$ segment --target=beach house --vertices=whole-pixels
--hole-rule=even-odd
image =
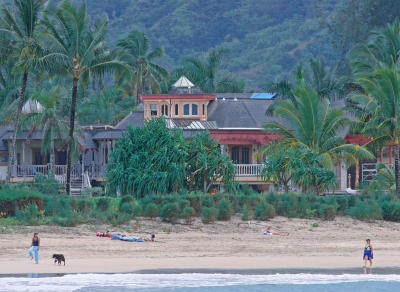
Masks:
[[[73,164],[72,173],[73,192],[79,193],[84,181],[90,181],[93,185],[105,180],[105,174],[109,156],[115,146],[115,142],[120,138],[127,127],[138,127],[143,125],[145,120],[161,116],[165,117],[167,127],[171,129],[181,129],[185,137],[190,138],[202,131],[209,131],[212,138],[218,141],[221,150],[229,155],[235,166],[236,180],[241,183],[250,185],[260,190],[268,190],[269,184],[262,180],[259,175],[264,162],[256,154],[262,146],[279,137],[275,134],[264,131],[262,127],[263,123],[272,119],[279,121],[277,117],[265,115],[266,110],[279,97],[274,93],[204,93],[188,79],[183,76],[174,83],[171,90],[166,94],[145,94],[141,96],[141,103],[136,110],[130,113],[116,125],[91,125],[81,126],[81,133],[78,138],[78,154]],[[65,182],[66,166],[66,146],[60,146],[54,150],[55,154],[55,164],[51,165],[48,153],[43,153],[41,146],[42,133],[38,131],[23,131],[17,135],[17,167],[13,170],[12,181],[19,181],[32,179],[38,173],[46,174],[52,169],[60,182]],[[338,190],[344,190],[349,187],[353,187],[361,181],[369,181],[376,173],[376,161],[363,162],[353,168],[348,168],[343,160],[335,166]],[[4,125],[0,130],[0,179],[5,179],[7,171],[8,145],[12,138],[12,128]],[[344,138],[349,142],[362,145],[367,138],[363,136],[343,133]],[[380,153],[380,158],[383,162],[392,163],[392,152],[389,147]],[[344,101],[338,101],[331,103],[335,107],[344,107]]]

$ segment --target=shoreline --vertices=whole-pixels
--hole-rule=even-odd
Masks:
[[[73,272],[69,273],[12,273],[0,274],[0,278],[39,278],[62,277],[69,275],[96,274],[101,275],[126,274],[149,275],[167,275],[190,274],[218,274],[241,275],[256,275],[297,274],[334,275],[341,275],[345,274],[352,275],[362,275],[362,268],[350,267],[348,268],[277,268],[255,269],[195,269],[197,268],[189,269],[158,269],[134,270],[130,272],[87,272],[77,273]],[[396,267],[393,266],[389,267],[377,267],[373,269],[373,275],[400,275],[400,266]]]

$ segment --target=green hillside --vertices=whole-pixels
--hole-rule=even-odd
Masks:
[[[320,0],[289,0],[285,1],[267,0],[142,0],[135,1],[127,0],[116,0],[104,1],[86,0],[89,12],[92,16],[106,13],[110,19],[110,36],[112,44],[133,29],[145,31],[154,46],[160,46],[165,48],[167,57],[162,62],[171,70],[184,55],[200,55],[215,46],[224,46],[230,49],[231,53],[226,63],[227,69],[245,78],[249,88],[263,88],[270,82],[287,77],[300,60],[305,60],[312,56],[323,55],[332,60],[336,57],[332,52],[328,38],[327,28],[321,28],[320,21],[317,17],[317,6]],[[333,7],[329,3],[334,1],[329,1],[324,7]]]

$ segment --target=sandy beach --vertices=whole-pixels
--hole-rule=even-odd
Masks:
[[[277,217],[267,222],[254,222],[250,225],[235,217],[229,222],[219,222],[209,225],[202,224],[198,219],[191,225],[178,224],[174,225],[162,223],[158,220],[140,220],[122,228],[113,228],[106,226],[82,226],[71,228],[48,226],[25,227],[27,226],[0,227],[0,274],[33,273],[116,273],[152,269],[257,269],[280,268],[347,268],[362,267],[362,251],[366,237],[371,238],[375,251],[374,267],[400,267],[400,223],[378,221],[369,223],[341,217],[333,221],[297,219],[289,219],[282,217]],[[134,236],[143,236],[154,231],[157,242],[124,242],[95,236],[96,231],[108,230]],[[33,231],[38,231],[41,239],[40,262],[36,266],[28,257],[28,250]],[[274,230],[289,232],[289,236],[264,236],[261,231],[267,226],[271,226]],[[51,258],[53,253],[63,253],[66,258],[66,266],[55,266]],[[312,223],[317,223],[319,227],[312,227]]]

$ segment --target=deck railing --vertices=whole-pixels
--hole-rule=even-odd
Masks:
[[[236,176],[242,176],[240,177],[247,176],[259,176],[261,175],[261,171],[264,166],[263,164],[235,164],[235,172]]]
[[[55,165],[48,164],[44,165],[17,165],[17,177],[33,177],[39,174],[48,175],[52,170],[54,173],[56,179],[61,183],[65,183],[66,181],[67,165]],[[82,174],[82,166],[78,163],[73,163],[71,170],[71,178],[81,178]]]
[[[362,181],[368,182],[372,180],[376,176],[377,172],[376,167],[378,163],[365,163],[361,164],[361,175]],[[394,169],[394,165],[392,164],[385,164],[388,168],[392,170]]]

